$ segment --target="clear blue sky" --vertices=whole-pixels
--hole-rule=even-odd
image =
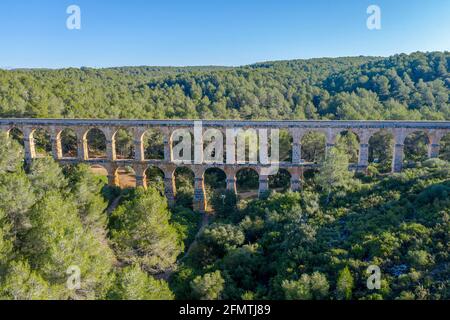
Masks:
[[[397,53],[419,51],[450,50],[450,0],[444,0],[283,0],[145,0],[71,0],[0,0],[0,67],[78,67],[83,66],[100,67],[134,65],[242,65],[262,61],[300,58],[366,55],[378,55],[385,56]],[[382,30],[368,30],[366,26],[366,9],[371,3],[381,7]],[[66,29],[67,7],[76,3],[81,9],[81,30],[70,30]]]

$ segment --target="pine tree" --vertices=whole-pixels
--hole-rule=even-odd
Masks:
[[[0,209],[0,282],[4,274],[13,249],[13,244],[11,240],[11,225],[7,219],[5,213]]]
[[[0,299],[15,300],[45,300],[58,298],[52,294],[51,286],[36,272],[31,270],[29,264],[25,261],[13,261],[10,266],[4,280],[0,285]]]
[[[224,284],[225,282],[219,270],[214,272],[208,273],[202,276],[197,276],[191,283],[191,287],[193,295],[196,299],[205,300],[215,300],[219,299],[224,288]]]
[[[340,271],[337,279],[336,290],[336,297],[339,299],[343,300],[343,299],[347,300],[351,299],[352,295],[352,291],[354,286],[354,282],[353,277],[348,267],[346,267]]]
[[[27,213],[30,208],[33,204],[35,200],[31,184],[23,169],[23,150],[19,144],[2,133],[0,137],[0,211],[3,211],[5,218],[11,225],[11,236],[14,242],[17,235],[23,233],[30,225]]]
[[[67,181],[62,173],[61,167],[50,157],[46,157],[33,160],[28,176],[31,182],[37,199],[39,199],[44,196],[47,192],[52,191],[63,191],[67,186]]]
[[[104,237],[104,230],[106,227],[107,218],[105,211],[107,207],[107,203],[101,195],[101,191],[104,184],[98,177],[93,174],[88,165],[84,164],[79,164],[79,165],[65,169],[68,177],[71,194],[73,196],[73,200],[76,204],[82,221],[84,226],[92,230],[100,236]]]
[[[172,300],[174,297],[166,282],[162,280],[157,280],[143,272],[137,263],[119,270],[116,278],[115,285],[108,295],[111,299],[130,300]]]
[[[348,169],[349,164],[348,155],[338,148],[334,147],[329,150],[328,154],[325,159],[321,165],[320,170],[316,177],[316,182],[322,189],[327,196],[326,201],[328,203],[333,192],[344,189],[344,190],[349,187],[352,181],[352,177],[353,175]]]
[[[65,199],[56,191],[50,191],[30,210],[32,228],[26,233],[24,253],[30,260],[31,266],[38,271],[47,282],[58,287],[58,296],[65,299],[70,297],[75,299],[86,298],[90,299],[102,297],[109,285],[110,273],[114,260],[112,252],[105,243],[100,242],[89,230],[84,229],[78,214],[75,204]],[[79,268],[81,279],[81,288],[77,290],[71,290],[67,287],[68,269],[72,266]]]
[[[128,200],[117,208],[113,213],[111,219],[111,225],[112,229],[111,234],[118,254],[125,262],[135,262],[140,264],[145,271],[153,273],[159,273],[164,271],[173,266],[179,253],[181,252],[183,247],[182,242],[179,238],[175,228],[169,223],[170,215],[167,205],[166,199],[154,188],[149,188],[145,190],[142,188],[138,188],[132,200]]]

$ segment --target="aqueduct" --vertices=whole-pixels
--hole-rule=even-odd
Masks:
[[[236,173],[243,168],[253,168],[259,175],[259,193],[262,194],[268,190],[268,176],[264,174],[264,165],[259,163],[250,163],[208,162],[202,160],[202,155],[204,143],[202,139],[195,139],[194,148],[200,152],[200,161],[183,162],[181,165],[173,161],[173,132],[178,129],[184,129],[194,134],[195,120],[109,120],[79,119],[0,119],[0,129],[8,133],[14,128],[23,132],[23,143],[25,150],[25,159],[28,163],[37,157],[33,135],[36,130],[43,129],[49,132],[53,158],[63,164],[73,164],[83,162],[93,165],[101,165],[107,170],[109,185],[117,185],[117,167],[131,166],[136,173],[136,186],[146,186],[146,171],[149,166],[157,167],[163,172],[165,194],[170,205],[174,203],[175,193],[174,172],[179,165],[190,168],[194,174],[194,209],[204,212],[206,205],[205,197],[204,172],[211,168],[219,168],[226,173],[226,189],[236,192]],[[276,165],[290,173],[291,190],[300,190],[304,170],[315,166],[315,164],[305,162],[302,158],[302,137],[309,132],[320,132],[326,136],[326,150],[335,145],[337,136],[343,131],[350,131],[357,135],[359,142],[358,162],[351,169],[364,170],[368,167],[369,149],[369,140],[373,135],[382,130],[391,133],[394,139],[392,163],[392,172],[402,171],[405,138],[410,134],[417,131],[424,132],[428,138],[428,158],[438,157],[441,138],[450,132],[450,122],[446,121],[298,121],[249,121],[227,120],[201,120],[203,131],[213,128],[219,130],[226,136],[226,129],[274,129],[287,130],[292,138],[290,161],[279,161]],[[145,159],[143,137],[146,132],[152,129],[158,129],[163,133],[164,153],[163,159],[157,160]],[[99,129],[106,138],[106,157],[103,159],[89,158],[87,134],[91,129]],[[134,154],[132,159],[119,159],[116,155],[116,133],[121,129],[127,129],[132,133]],[[76,157],[63,157],[61,138],[61,132],[66,129],[72,129],[76,136]],[[226,157],[235,157],[234,152]]]

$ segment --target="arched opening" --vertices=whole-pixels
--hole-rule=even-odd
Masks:
[[[114,135],[115,144],[116,158],[119,159],[132,159],[134,158],[134,154],[133,137],[132,133],[127,130],[121,128],[119,129],[118,129]]]
[[[36,155],[36,157],[42,157],[51,156],[52,154],[52,150],[51,137],[47,130],[43,128],[38,128],[32,133],[32,137],[33,137]]]
[[[195,176],[193,172],[190,168],[184,167],[177,167],[174,173],[175,179],[176,197],[176,201],[177,205],[181,205],[182,206],[191,208],[193,207],[194,187],[194,182]]]
[[[259,157],[258,153],[259,149],[259,141],[257,131],[254,129],[248,129],[244,130],[240,129],[236,134],[235,138],[235,142],[236,150],[235,148],[236,161],[241,164],[248,163],[257,164]]]
[[[292,152],[293,138],[289,131],[285,129],[280,129],[279,132],[279,161],[282,162],[292,162]],[[269,133],[269,142],[270,156],[271,154],[271,137]]]
[[[369,141],[369,163],[372,163],[377,168],[380,173],[387,173],[391,172],[393,152],[394,138],[392,133],[386,130],[381,130],[372,135]]]
[[[450,161],[450,132],[449,132],[441,138],[440,143],[440,147],[439,158],[444,159],[442,160]]]
[[[77,156],[77,136],[74,130],[67,128],[60,132],[59,137],[61,142],[62,156],[65,158],[76,158]]]
[[[187,163],[194,162],[194,139],[192,134],[189,129],[182,128],[175,130],[172,134],[172,152],[173,160],[177,161],[181,161]]]
[[[164,181],[165,175],[163,171],[159,168],[156,166],[150,166],[145,170],[146,182],[148,187],[154,187],[162,193],[160,194],[164,194]]]
[[[226,188],[226,174],[222,169],[218,168],[208,168],[204,173],[204,183],[208,209],[213,197],[219,194],[223,194]]]
[[[325,133],[312,131],[307,133],[302,137],[301,142],[301,152],[302,158],[305,163],[318,163],[322,162],[325,157],[326,145],[326,138]]]
[[[86,134],[87,141],[88,147],[88,158],[93,159],[103,158],[107,158],[106,147],[106,137],[104,133],[99,129],[95,128],[89,130]]]
[[[108,172],[103,166],[99,165],[91,165],[90,168],[94,175],[98,176],[104,184],[107,184],[108,182]]]
[[[203,134],[203,161],[206,163],[224,163],[226,160],[226,138],[220,130],[216,129],[207,129]]]
[[[339,148],[345,152],[349,157],[349,163],[354,163],[352,164],[358,163],[359,155],[359,137],[354,133],[348,130],[344,131],[342,131],[336,138],[336,147]]]
[[[134,169],[130,166],[122,166],[117,168],[116,173],[118,180],[118,181],[120,188],[124,189],[129,188],[135,188],[136,186],[136,175]]]
[[[224,171],[222,169],[218,168],[207,168],[209,169],[205,170],[204,177],[205,188],[208,189],[222,189],[222,190],[226,188],[226,175]]]
[[[259,175],[257,171],[251,168],[244,168],[239,170],[236,174],[236,182],[237,192],[240,198],[245,199],[250,198],[254,198],[258,197],[259,181]]]
[[[290,189],[291,174],[290,174],[288,170],[282,168],[281,167],[275,175],[270,175],[269,178],[269,188],[273,190],[275,190],[279,192],[284,192]]]
[[[429,140],[428,136],[425,132],[421,131],[415,131],[406,136],[404,143],[404,160],[407,166],[409,165],[413,165],[417,162],[425,161],[428,157],[428,148]]]
[[[15,127],[10,130],[9,131],[9,137],[14,140],[18,142],[20,145],[24,146],[24,136],[23,132],[19,129]]]
[[[144,158],[147,160],[164,160],[164,136],[161,130],[155,129],[150,129],[145,132],[143,136],[144,152]]]

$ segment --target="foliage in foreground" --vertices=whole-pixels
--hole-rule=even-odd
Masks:
[[[220,216],[199,236],[197,245],[171,280],[172,287],[178,298],[199,298],[198,287],[202,283],[207,288],[214,288],[214,298],[235,299],[450,299],[450,262],[449,258],[450,222],[450,163],[436,159],[424,161],[421,168],[408,169],[401,173],[390,176],[365,177],[361,180],[351,176],[330,194],[318,178],[317,185],[312,181],[299,193],[274,193],[267,199],[248,202],[246,206],[235,210],[226,217]],[[368,268],[371,264],[381,268],[381,289],[372,290],[367,288]],[[339,166],[330,160],[325,165],[338,170]],[[212,276],[218,272],[224,280],[223,284]]]
[[[199,217],[187,208],[179,207],[169,212],[164,197],[154,188],[126,191],[118,208],[109,216],[105,213],[106,203],[102,195],[102,183],[83,165],[63,170],[50,159],[38,159],[25,171],[23,167],[23,151],[18,144],[2,135],[0,139],[0,284],[0,299],[319,299],[449,299],[450,265],[449,261],[450,225],[450,164],[444,160],[431,159],[401,173],[390,176],[376,174],[355,177],[341,165],[342,151],[336,147],[322,165],[324,171],[334,174],[329,178],[344,177],[331,189],[327,189],[326,176],[308,180],[300,193],[273,193],[265,200],[253,200],[237,206],[233,197],[214,202],[218,213],[196,238],[186,255],[181,260],[184,244],[191,245],[199,225]],[[381,288],[373,291],[367,288],[367,269],[371,264],[381,268]],[[81,287],[73,290],[67,286],[70,266],[78,266],[81,273]],[[169,283],[155,278],[171,273]]]
[[[164,198],[153,189],[146,191],[138,190],[114,212],[112,220],[106,213],[106,203],[102,196],[103,183],[83,165],[63,169],[50,158],[36,159],[30,168],[24,171],[23,150],[16,142],[2,134],[0,138],[0,226],[0,299],[172,299],[173,295],[165,281],[154,279],[144,268],[163,272],[173,265],[182,248],[181,244],[197,225],[186,219],[178,219],[178,229],[169,223],[171,216]],[[141,238],[138,242],[140,251],[133,251],[136,244],[128,236],[135,228]],[[107,221],[116,227],[107,230]],[[78,273],[80,282],[73,282]],[[178,233],[179,228],[186,233]],[[120,247],[116,244],[120,238]]]

